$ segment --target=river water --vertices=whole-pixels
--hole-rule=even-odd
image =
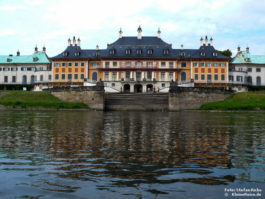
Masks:
[[[249,188],[260,189],[262,196],[253,198],[264,198],[265,192],[265,112],[201,112],[195,111],[175,112],[107,112],[65,111],[1,111],[0,119],[0,198],[81,198],[116,198],[186,198],[231,198],[225,189]]]

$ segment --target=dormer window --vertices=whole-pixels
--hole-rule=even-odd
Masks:
[[[180,56],[184,57],[185,56],[185,52],[180,52]]]
[[[141,55],[142,53],[142,49],[137,49],[136,52],[137,55]]]
[[[213,56],[217,57],[218,53],[217,55],[217,52],[213,52]]]
[[[201,52],[200,54],[201,56],[205,56],[205,52]]]
[[[40,59],[37,57],[33,57],[33,61],[36,62]]]
[[[109,52],[110,55],[114,55],[115,53],[115,49],[111,49]]]
[[[169,53],[169,49],[164,49],[163,52],[164,55],[168,55]]]
[[[147,52],[148,55],[152,55],[153,54],[153,50],[152,49],[148,49]]]
[[[7,62],[11,62],[12,60],[13,59],[7,58]]]
[[[247,62],[250,62],[250,58],[245,58],[246,63]]]
[[[131,49],[126,49],[125,51],[126,55],[130,55],[131,53]]]
[[[80,52],[75,52],[75,56],[80,56]]]
[[[68,56],[69,53],[68,52],[64,52],[63,54],[64,56]]]

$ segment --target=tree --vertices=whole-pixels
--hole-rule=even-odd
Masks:
[[[230,58],[231,58],[232,54],[231,50],[227,49],[228,50],[220,51],[219,51],[221,54]]]

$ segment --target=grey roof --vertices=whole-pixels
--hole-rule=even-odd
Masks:
[[[229,57],[224,56],[208,43],[207,47],[205,44],[198,49],[173,49],[171,44],[166,43],[161,39],[157,37],[142,37],[142,39],[138,39],[137,37],[122,37],[117,40],[113,43],[108,45],[106,49],[102,49],[98,50],[94,49],[81,49],[78,45],[73,46],[71,45],[66,48],[63,52],[56,56],[51,58],[58,59],[68,59],[66,58],[74,59],[78,59],[82,58],[86,59],[105,58],[128,58],[126,59],[135,58],[150,58],[154,59],[163,58],[192,58],[197,59],[201,58],[214,59],[229,59]],[[141,53],[138,52],[141,51]]]

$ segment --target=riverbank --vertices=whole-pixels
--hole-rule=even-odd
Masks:
[[[66,102],[59,99],[47,92],[43,92],[23,91],[1,91],[0,101],[0,105],[1,105],[5,106],[1,108],[19,108],[25,109],[23,108],[32,109],[86,109],[88,108],[86,104],[82,103],[70,102]]]
[[[203,104],[200,108],[200,110],[265,110],[265,91],[252,91],[254,92],[249,92],[237,93],[233,94],[229,97],[222,101]]]

